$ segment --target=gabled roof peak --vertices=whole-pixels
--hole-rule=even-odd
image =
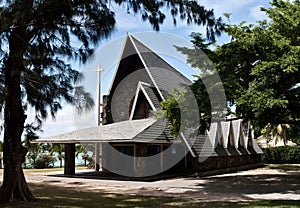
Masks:
[[[150,48],[147,46],[133,35],[131,33],[127,32],[124,43],[121,55],[119,60],[117,69],[114,76],[112,85],[109,93],[113,93],[113,86],[115,81],[121,79],[118,75],[118,71],[123,69],[121,63],[125,59],[133,55],[137,55],[138,59],[136,61],[141,63],[143,69],[144,68],[153,85],[157,90],[162,100],[166,99],[163,91],[168,92],[172,91],[173,89],[178,87],[180,83],[191,84],[191,81],[178,71]],[[122,74],[126,74],[130,72],[119,73]],[[115,77],[119,77],[117,80]]]

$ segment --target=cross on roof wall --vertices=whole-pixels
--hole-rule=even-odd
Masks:
[[[103,70],[100,65],[101,64],[98,64],[98,68],[95,70],[98,74],[98,78],[97,85],[98,89],[97,104],[98,105],[97,108],[98,109],[97,114],[97,125],[100,126],[101,124],[101,105],[102,107],[101,98],[101,73]]]

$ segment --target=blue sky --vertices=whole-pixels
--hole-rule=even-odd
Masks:
[[[177,40],[175,44],[179,44],[178,41],[188,45],[190,42],[189,35],[193,32],[203,32],[203,27],[192,25],[186,25],[186,23],[178,21],[177,26],[174,26],[171,18],[167,18],[165,22],[161,27],[160,33],[152,32],[152,28],[147,22],[142,22],[139,15],[128,14],[126,8],[119,7],[115,5],[111,5],[111,9],[115,10],[117,25],[116,29],[108,39],[102,41],[98,47],[94,57],[85,65],[78,67],[86,75],[86,80],[83,82],[84,86],[88,88],[92,95],[96,97],[97,91],[96,87],[97,75],[95,71],[98,64],[102,65],[104,69],[102,76],[102,93],[105,94],[109,88],[114,69],[117,63],[126,33],[129,32],[136,36],[156,52],[160,52],[161,48],[160,49],[161,44],[149,37],[161,34],[165,34],[170,35]],[[208,9],[214,9],[216,17],[223,16],[224,13],[231,13],[231,24],[240,23],[241,21],[245,21],[249,23],[254,23],[259,20],[266,19],[266,15],[260,11],[260,7],[269,7],[269,1],[253,0],[201,0],[200,2]],[[44,137],[50,136],[96,125],[96,118],[95,111],[88,114],[84,114],[80,116],[76,115],[76,114],[71,106],[66,106],[63,110],[59,111],[55,120],[49,118],[44,124],[43,128],[44,132],[38,134]],[[229,37],[222,35],[218,40],[218,45],[229,41]],[[147,39],[144,34],[150,34]]]

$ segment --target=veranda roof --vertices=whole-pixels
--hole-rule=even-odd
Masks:
[[[146,118],[148,119],[130,120],[110,124],[106,125],[93,127],[79,130],[57,135],[39,139],[34,142],[36,143],[91,143],[104,142],[133,141],[136,136],[150,126],[157,120],[153,118]]]

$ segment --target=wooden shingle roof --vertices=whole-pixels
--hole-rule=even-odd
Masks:
[[[79,130],[57,135],[44,138],[36,140],[35,142],[42,143],[88,143],[111,142],[133,142],[136,140],[136,136],[138,135],[150,126],[156,122],[156,119],[152,118],[147,118],[149,119],[129,120],[115,123],[106,125],[93,127]]]

